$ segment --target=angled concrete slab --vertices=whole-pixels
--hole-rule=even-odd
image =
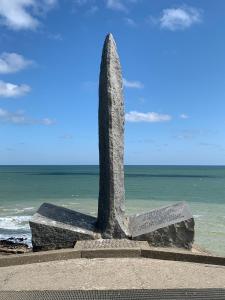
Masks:
[[[32,234],[32,242],[34,251],[55,249],[66,248],[72,248],[77,240],[94,239],[100,238],[102,236],[96,232],[96,218],[88,215],[51,204],[47,203],[43,203],[37,212],[30,221],[30,226]]]

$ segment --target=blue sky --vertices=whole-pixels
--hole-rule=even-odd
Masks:
[[[125,164],[225,164],[225,39],[225,0],[195,0],[183,1],[159,0],[155,1],[141,0],[0,0],[0,124],[1,128],[0,151],[0,164],[98,164],[98,126],[97,121],[98,99],[98,75],[102,48],[105,36],[108,32],[112,32],[116,41],[123,72],[126,119],[125,130]]]

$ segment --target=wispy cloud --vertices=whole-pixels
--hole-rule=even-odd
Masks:
[[[179,117],[182,119],[188,119],[190,117],[188,115],[183,113],[184,114],[180,114]]]
[[[0,122],[2,123],[6,123],[22,125],[31,125],[38,124],[42,125],[49,126],[55,123],[55,121],[51,119],[47,118],[39,119],[29,118],[31,117],[26,116],[23,110],[19,110],[15,112],[11,112],[2,108],[0,108]]]
[[[73,12],[77,12],[78,9],[83,8],[86,10],[85,13],[86,16],[91,16],[98,12],[99,8],[96,4],[96,1],[94,0],[73,0]]]
[[[88,0],[73,0],[73,3],[79,6],[82,6],[88,3]]]
[[[160,18],[159,19],[159,23],[161,28],[163,29],[167,29],[172,31],[179,30],[187,29],[188,28],[195,24],[200,23],[202,20],[202,11],[199,9],[193,7],[187,6],[183,6],[181,7],[164,9]]]
[[[13,97],[18,97],[22,96],[26,94],[31,90],[30,86],[26,85],[27,84],[18,85],[10,83],[5,82],[0,80],[0,97],[4,97],[8,98]]]
[[[73,138],[73,135],[69,134],[65,134],[59,137],[60,139],[69,140]]]
[[[99,6],[93,5],[86,11],[86,15],[89,16],[93,15],[98,12],[99,8],[97,7]]]
[[[183,132],[175,136],[174,137],[180,140],[191,140],[196,137],[195,133],[194,133],[190,131],[183,131]]]
[[[107,8],[114,10],[120,11],[127,12],[127,8],[125,4],[124,5],[124,0],[106,0],[106,4]]]
[[[125,118],[127,122],[151,122],[149,123],[162,122],[169,121],[173,118],[170,115],[166,114],[159,114],[155,112],[150,112],[144,113],[135,111],[131,111],[131,112],[125,114]]]
[[[96,90],[98,87],[98,82],[96,81],[86,81],[82,83],[82,88],[87,91],[96,91]]]
[[[55,120],[48,118],[42,118],[44,119],[36,120],[33,119],[31,123],[36,123],[39,124],[37,123],[44,125],[49,126],[55,123]]]
[[[140,81],[130,81],[124,78],[123,79],[123,83],[124,87],[129,88],[133,88],[140,89],[144,88],[143,82],[142,84]]]
[[[131,6],[132,5],[136,4],[141,0],[103,0],[106,8],[112,10],[125,13],[128,13]],[[73,0],[73,11],[75,12],[78,10],[77,9],[85,7],[88,8],[86,12],[86,15],[92,15],[96,13],[99,9],[99,6],[96,5],[101,1],[93,0]],[[125,20],[125,22],[130,26],[134,26],[135,22],[131,19]]]
[[[45,12],[54,7],[58,0],[0,0],[0,18],[1,24],[3,24],[9,28],[15,30],[23,30],[21,29],[31,30],[35,29],[39,26],[40,22],[38,18],[40,13]]]
[[[124,18],[124,21],[127,26],[135,28],[133,27],[137,27],[137,24],[133,19],[129,18]]]
[[[200,129],[186,129],[182,130],[177,134],[173,136],[175,138],[181,140],[190,140],[195,139],[200,137],[204,137],[212,134],[213,133],[208,130]]]
[[[114,11],[119,11],[127,13],[129,10],[130,4],[136,4],[141,0],[105,0],[106,2],[106,7],[109,9],[116,10]]]
[[[221,151],[224,151],[225,149],[222,145],[214,143],[202,142],[200,142],[199,145],[205,147],[213,148]]]
[[[51,33],[47,34],[47,35],[50,40],[58,41],[62,41],[63,40],[63,36],[59,33],[54,33],[56,34],[52,33]]]
[[[22,55],[15,53],[9,53],[5,52],[0,55],[0,74],[2,74],[15,73],[24,69],[34,64],[35,63],[31,60],[28,60],[23,57]]]

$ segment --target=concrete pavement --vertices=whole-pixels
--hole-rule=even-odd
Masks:
[[[4,267],[1,268],[0,277],[0,290],[10,291],[11,290],[18,291],[27,290],[84,290],[88,290],[92,289],[96,290],[117,289],[162,289],[185,288],[225,288],[225,266],[211,265],[186,262],[170,261],[161,260],[146,258],[102,258],[90,259],[80,258],[75,259],[47,262],[33,264]]]

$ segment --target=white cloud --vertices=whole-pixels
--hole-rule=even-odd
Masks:
[[[161,28],[170,30],[174,31],[176,30],[180,30],[188,28],[194,24],[199,23],[202,21],[202,14],[201,10],[198,9],[193,7],[185,6],[181,6],[183,7],[174,8],[164,9],[161,16],[159,20],[160,26]]]
[[[144,88],[143,82],[142,84],[140,81],[129,81],[124,78],[123,79],[123,83],[124,87],[129,88],[133,88],[140,89]]]
[[[33,61],[25,59],[23,56],[16,53],[9,53],[5,52],[0,55],[0,74],[16,73],[17,72],[26,68],[34,63]]]
[[[43,118],[43,119],[39,121],[39,123],[47,126],[51,125],[55,123],[55,120],[53,120],[49,118]]]
[[[128,25],[130,27],[137,27],[137,24],[133,19],[129,18],[124,18],[124,20],[127,26]]]
[[[141,0],[105,0],[106,2],[106,7],[110,9],[119,11],[128,12],[128,6],[131,4],[136,4]]]
[[[13,113],[8,111],[1,108],[0,109],[0,121],[3,122],[7,122],[17,124],[25,123],[25,119],[23,111],[18,111]]]
[[[131,111],[131,112],[125,114],[125,118],[127,122],[148,122],[152,123],[157,122],[162,122],[169,121],[173,118],[170,115],[166,114],[160,114],[153,112],[143,113],[135,111]]]
[[[29,29],[27,30],[38,28],[39,24],[38,16],[40,12],[46,12],[53,7],[57,2],[57,0],[0,0],[0,23],[3,24],[11,29],[16,30]]]
[[[20,110],[15,112],[11,112],[2,108],[0,108],[0,122],[2,123],[6,123],[26,125],[39,124],[48,126],[54,124],[55,122],[55,121],[48,118],[40,119],[36,119],[30,118],[26,116],[23,110]]]
[[[106,8],[109,9],[126,13],[129,11],[130,5],[138,4],[137,3],[141,0],[104,0]],[[96,13],[99,9],[99,7],[95,4],[101,1],[93,0],[73,0],[74,9],[75,13],[77,11],[77,7],[79,8],[83,7],[88,6],[90,7],[86,14],[89,15]]]
[[[114,10],[120,11],[127,12],[127,8],[125,4],[124,5],[124,0],[123,1],[121,0],[107,0],[106,3],[107,8]]]
[[[81,6],[85,5],[86,3],[87,5],[88,0],[73,0],[74,4]]]
[[[17,97],[22,96],[26,94],[31,90],[30,86],[26,85],[27,84],[17,85],[10,83],[5,82],[0,80],[0,97],[7,97],[5,98],[13,97]]]
[[[188,115],[183,113],[182,115],[181,113],[179,117],[182,119],[188,119],[190,117]]]

